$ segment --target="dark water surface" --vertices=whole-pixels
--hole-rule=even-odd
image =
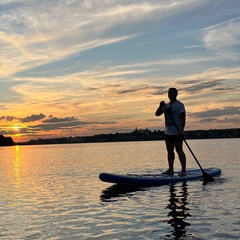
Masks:
[[[220,239],[240,239],[239,220],[240,205],[239,195],[240,170],[239,163],[240,149],[240,139],[221,139],[217,140],[188,140],[189,144],[203,167],[218,167],[222,169],[222,175],[215,178],[215,182],[203,186],[201,181],[192,181],[157,187],[145,188],[122,188],[102,182],[98,179],[99,172],[132,173],[159,173],[167,168],[165,145],[163,141],[84,144],[61,145],[23,146],[6,147],[0,148],[0,239],[159,239],[195,239],[199,240]],[[188,168],[198,168],[197,164],[185,147],[188,160]],[[176,158],[175,171],[180,170],[180,164]]]

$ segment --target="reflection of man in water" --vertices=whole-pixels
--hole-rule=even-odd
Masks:
[[[187,203],[187,184],[185,183],[184,182],[181,188],[182,191],[178,191],[177,187],[174,184],[170,186],[170,194],[169,203],[167,207],[170,211],[168,215],[168,216],[172,218],[166,222],[170,225],[175,229],[171,232],[174,237],[173,239],[179,239],[183,236],[186,236],[186,232],[185,228],[186,226],[190,226],[190,224],[185,221],[184,220],[191,215],[185,211],[190,209],[186,207]]]

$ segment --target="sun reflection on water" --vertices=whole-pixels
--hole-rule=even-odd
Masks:
[[[22,182],[21,165],[20,148],[20,146],[15,146],[15,155],[13,167],[14,167],[14,184],[15,188],[20,188],[21,182]]]

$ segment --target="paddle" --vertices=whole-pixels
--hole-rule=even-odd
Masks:
[[[214,178],[205,171],[204,170],[197,159],[195,155],[191,149],[189,145],[185,139],[183,139],[185,143],[195,160],[200,168],[202,172],[203,180],[203,185],[205,185],[209,182],[213,182],[215,181]],[[174,125],[177,129],[179,131],[180,131],[179,127],[176,124],[173,118],[169,112],[168,112],[166,107],[165,106],[164,104],[164,108],[167,113],[172,121]]]

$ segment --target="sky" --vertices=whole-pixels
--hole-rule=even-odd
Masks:
[[[121,133],[134,131],[135,129],[164,130],[164,121],[162,116],[156,118],[155,113],[160,101],[168,102],[167,92],[169,87],[175,87],[179,90],[178,100],[184,103],[187,113],[186,130],[239,128],[240,119],[240,0],[234,0],[123,0],[0,0],[0,135],[11,136],[15,142],[28,141],[32,139],[61,137],[88,136],[105,133]]]

